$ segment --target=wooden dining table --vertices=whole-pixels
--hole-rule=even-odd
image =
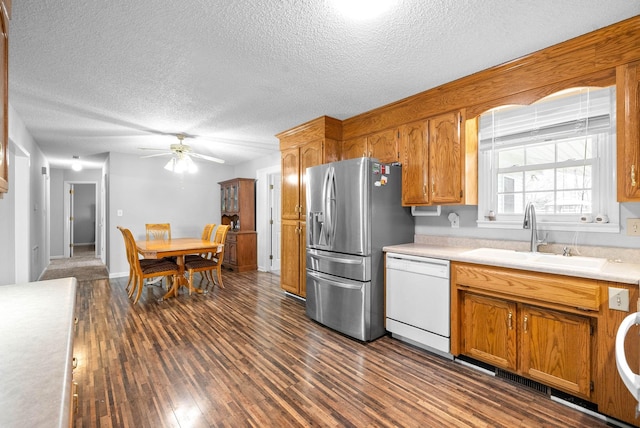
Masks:
[[[199,238],[175,238],[166,240],[137,240],[136,243],[137,252],[145,258],[152,259],[158,259],[175,256],[179,270],[178,274],[174,280],[172,286],[161,300],[177,296],[180,287],[184,286],[188,288],[190,292],[203,293],[203,290],[192,285],[185,276],[184,256],[190,254],[197,254],[211,252],[216,252],[225,244],[213,242]]]

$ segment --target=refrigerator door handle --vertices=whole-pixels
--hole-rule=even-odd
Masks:
[[[345,279],[339,282],[329,278],[328,276],[315,272],[311,271],[307,271],[307,275],[308,275],[320,280],[325,283],[338,287],[348,289],[359,290],[362,288],[362,284],[358,283],[359,284],[350,284],[345,281],[350,281]]]
[[[335,171],[333,167],[329,167],[324,177],[323,190],[323,199],[325,218],[324,226],[325,242],[328,248],[332,248],[334,243],[335,223],[334,217],[336,200],[335,178]]]
[[[339,262],[345,264],[362,264],[362,261],[357,259],[345,258],[341,258],[334,255],[329,256],[310,251],[309,249],[308,252],[309,257],[314,258],[327,260]]]

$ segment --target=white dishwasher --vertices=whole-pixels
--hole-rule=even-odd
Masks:
[[[450,349],[450,261],[395,253],[386,253],[386,330],[392,333],[393,337],[405,341],[447,357],[451,358]]]

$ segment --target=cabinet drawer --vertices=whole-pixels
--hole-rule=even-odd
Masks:
[[[451,265],[455,283],[459,286],[466,286],[502,294],[506,294],[513,298],[517,297],[553,303],[565,306],[598,311],[601,300],[600,288],[595,280],[558,275],[538,273],[518,270],[479,265],[456,263]]]
[[[225,243],[236,243],[237,241],[237,237],[236,235],[232,233],[228,233],[226,239]]]

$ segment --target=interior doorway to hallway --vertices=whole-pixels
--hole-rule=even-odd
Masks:
[[[64,206],[65,212],[64,216],[65,224],[64,241],[65,257],[71,258],[76,256],[76,252],[83,257],[89,256],[96,257],[96,238],[98,233],[96,220],[98,215],[97,204],[98,198],[97,187],[97,183],[93,182],[76,182],[68,181],[64,183],[64,191],[65,199]]]

